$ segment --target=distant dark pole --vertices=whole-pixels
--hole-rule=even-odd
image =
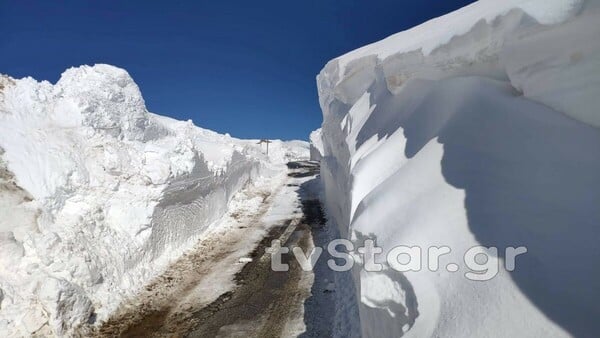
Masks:
[[[259,145],[263,143],[266,143],[266,153],[268,156],[269,148],[269,143],[270,143],[272,142],[267,139],[262,139],[256,144],[260,144]]]

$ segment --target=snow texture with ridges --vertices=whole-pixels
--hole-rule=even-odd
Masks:
[[[395,336],[430,337],[593,336],[599,329],[597,318],[600,314],[600,253],[597,247],[600,191],[600,134],[599,94],[600,90],[600,6],[598,1],[481,1],[330,61],[317,77],[321,107],[323,111],[321,176],[324,183],[326,212],[343,236],[360,246],[365,239],[375,239],[384,250],[377,261],[384,263],[386,252],[397,246],[419,246],[424,253],[432,246],[449,246],[453,252],[441,258],[440,270],[396,272],[387,264],[382,272],[364,272],[362,262],[352,270],[361,322],[354,327],[365,337]],[[490,260],[502,264],[506,246],[526,246],[529,253],[518,257],[514,273],[501,269],[496,277],[484,282],[465,279],[464,253],[478,245],[498,247],[499,253]],[[458,273],[445,270],[448,263],[460,264]]]
[[[256,141],[236,139],[194,126],[191,121],[182,122],[148,112],[138,87],[126,71],[112,66],[100,64],[67,69],[56,84],[27,78],[16,80],[6,76],[0,77],[0,212],[0,247],[3,253],[0,264],[0,330],[3,336],[70,335],[80,325],[104,319],[123,301],[132,296],[196,241],[223,216],[233,195],[261,176],[268,177],[282,172],[286,161],[293,157],[308,158],[308,143],[273,141],[268,158]]]

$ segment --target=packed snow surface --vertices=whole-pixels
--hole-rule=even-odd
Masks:
[[[225,214],[234,195],[249,184],[280,174],[290,159],[309,158],[309,143],[298,141],[286,142],[275,140],[270,145],[268,157],[256,140],[241,140],[196,127],[191,121],[182,122],[148,112],[138,87],[125,70],[101,64],[67,69],[56,84],[27,78],[16,80],[6,76],[0,76],[0,250],[0,336],[69,335],[79,326],[103,320],[124,300],[132,296],[196,241]]]
[[[382,271],[365,271],[365,257],[352,269],[360,318],[360,333],[365,337],[532,337],[595,336],[600,330],[600,246],[600,189],[600,94],[600,6],[598,1],[544,0],[481,1],[330,61],[316,78],[324,117],[321,134],[322,148],[321,172],[328,216],[339,228],[341,234],[360,248],[365,239],[374,239],[383,250],[374,262],[384,263]],[[421,247],[421,267],[397,271],[386,261],[386,254],[397,246]],[[497,247],[497,253],[488,250],[487,265],[467,266],[465,253],[475,246]],[[428,267],[428,248],[448,246],[451,252],[439,258],[439,268]],[[527,247],[527,252],[516,257],[514,272],[507,271],[507,247]]]

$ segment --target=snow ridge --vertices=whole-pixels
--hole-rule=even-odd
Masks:
[[[126,71],[110,65],[101,64],[67,69],[56,84],[27,78],[15,80],[3,75],[0,79],[0,147],[4,150],[0,156],[0,246],[4,254],[0,266],[0,330],[3,336],[57,335],[70,336],[78,326],[96,323],[106,318],[123,301],[134,294],[218,222],[228,209],[229,202],[235,194],[261,176],[270,177],[281,172],[288,157],[308,157],[308,143],[273,141],[268,158],[253,140],[240,140],[196,127],[191,121],[183,122],[149,113],[138,87]]]
[[[386,264],[381,272],[364,271],[362,261],[353,270],[362,336],[454,337],[529,336],[593,336],[597,330],[599,291],[589,286],[600,284],[600,259],[595,248],[600,214],[594,204],[600,201],[600,193],[591,187],[600,185],[600,140],[599,87],[600,51],[599,35],[600,3],[596,1],[481,1],[328,62],[317,78],[320,102],[323,113],[321,175],[328,218],[339,227],[341,235],[360,247],[365,239],[374,239],[384,250],[376,262],[385,263],[386,252],[397,246],[417,246],[426,252],[430,246],[449,246],[452,251],[440,263],[440,270],[396,272]],[[494,278],[484,282],[467,280],[464,263],[456,273],[445,269],[448,263],[463,263],[463,253],[478,245],[490,247],[526,246],[530,251],[518,259],[517,270],[511,273],[501,269]],[[504,252],[489,259],[503,263]]]

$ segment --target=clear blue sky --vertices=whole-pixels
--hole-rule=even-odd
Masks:
[[[0,1],[0,72],[16,77],[32,76],[37,79],[56,82],[66,68],[83,64],[108,63],[127,69],[141,89],[150,111],[180,119],[191,119],[199,126],[245,138],[306,139],[309,132],[319,127],[322,119],[317,97],[315,77],[327,61],[344,53],[473,2],[468,0],[372,1],[337,0],[265,1],[174,1]]]

